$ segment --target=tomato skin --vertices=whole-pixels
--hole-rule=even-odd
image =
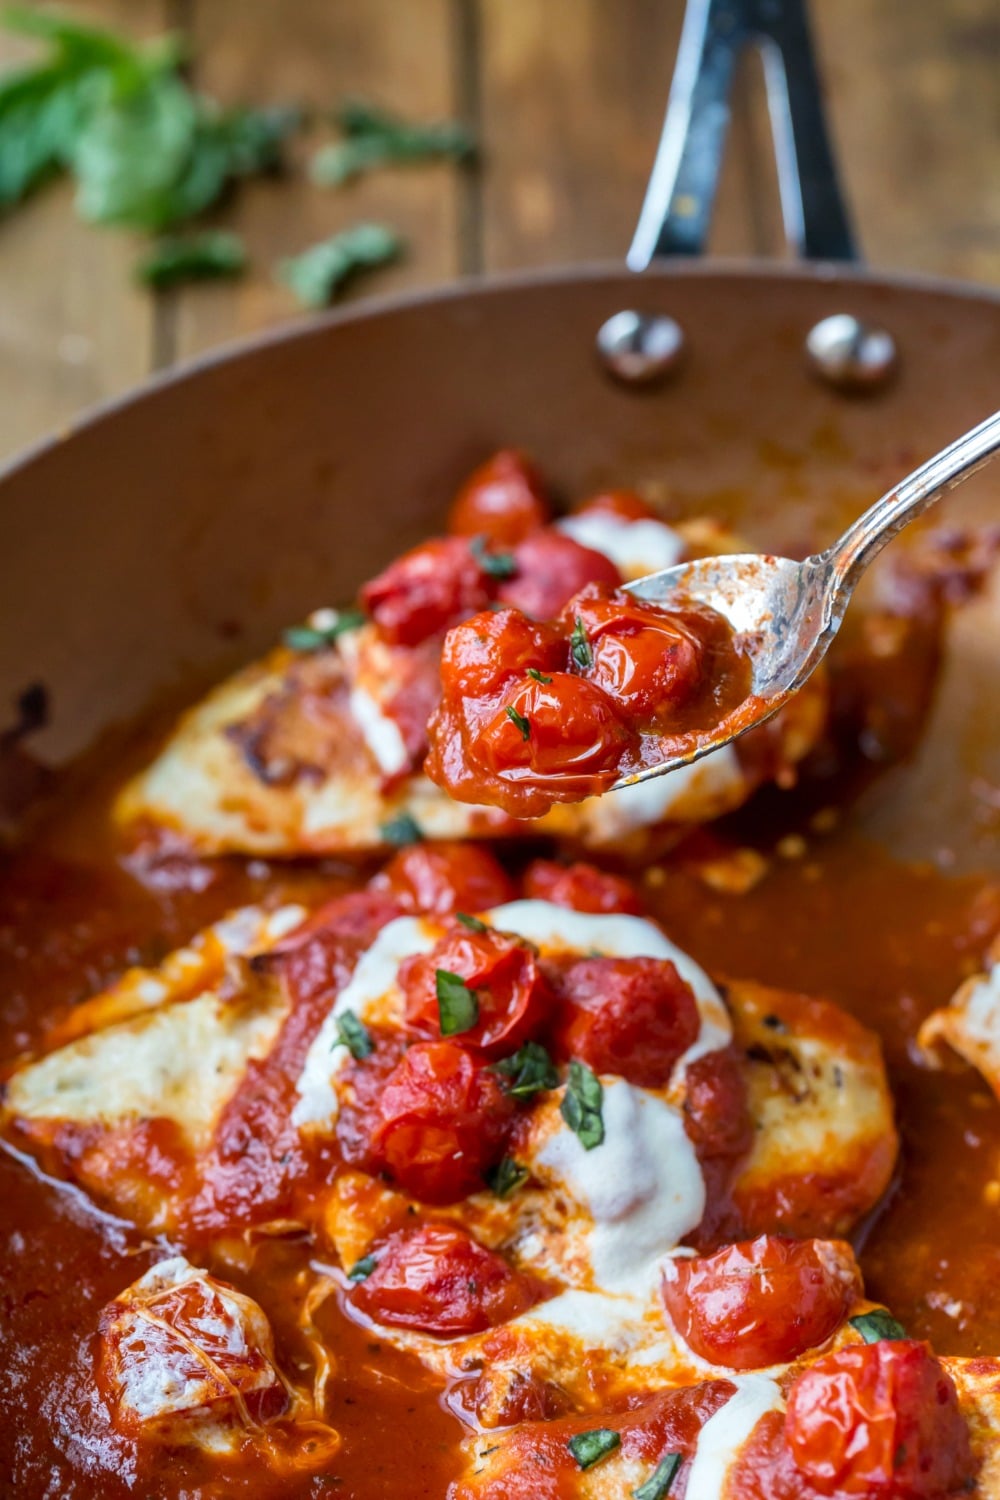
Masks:
[[[494,713],[483,722],[478,738],[469,747],[471,756],[494,776],[530,782],[557,796],[561,786],[574,790],[585,777],[588,790],[598,790],[614,781],[620,761],[632,738],[605,694],[597,687],[568,673],[553,673],[548,684],[529,679],[508,692]],[[528,723],[527,736],[513,715]]]
[[[536,469],[524,455],[516,450],[506,449],[497,452],[474,471],[460,489],[449,511],[447,526],[449,533],[460,536],[483,536],[497,545],[514,545],[549,520],[549,508],[543,483]]]
[[[840,1325],[861,1293],[861,1278],[851,1249],[845,1242],[797,1241],[784,1237],[763,1235],[754,1240],[730,1245],[709,1256],[669,1261],[664,1273],[663,1300],[676,1329],[694,1352],[711,1363],[745,1371],[787,1362],[827,1340]]]
[[[501,1159],[515,1106],[492,1073],[466,1049],[449,1040],[413,1044],[386,1076],[371,1066],[371,1058],[351,1069],[360,1079],[369,1079],[358,1111],[343,1110],[338,1121],[338,1134],[344,1158],[371,1171],[385,1171],[402,1190],[425,1203],[441,1205],[456,1202],[483,1186],[483,1173]]]
[[[372,889],[386,892],[405,913],[444,916],[459,911],[473,914],[514,899],[516,892],[514,883],[490,851],[476,844],[453,841],[439,841],[412,845],[396,854],[370,884]]]
[[[582,1058],[595,1072],[617,1074],[638,1087],[665,1086],[677,1061],[698,1036],[701,1021],[693,994],[670,961],[651,958],[595,957],[573,962],[562,974],[559,989],[561,1005],[555,1040],[561,1056]]]
[[[528,867],[524,877],[524,894],[526,898],[543,900],[580,912],[594,914],[624,913],[637,915],[643,912],[643,903],[627,879],[601,870],[585,862],[563,865],[552,861],[536,860]]]
[[[444,693],[479,698],[497,692],[513,677],[523,678],[530,667],[544,675],[565,666],[566,648],[553,627],[529,619],[519,611],[505,608],[495,611],[485,611],[451,630],[445,639],[441,665],[441,680]]]
[[[553,620],[573,596],[589,583],[602,583],[614,588],[622,582],[619,570],[603,553],[583,546],[568,536],[551,527],[528,536],[513,549],[517,570],[514,576],[501,582],[496,595],[501,602],[518,608],[538,620]]]
[[[592,662],[585,670],[587,678],[603,689],[628,715],[652,722],[689,698],[699,686],[702,675],[702,647],[678,615],[638,601],[622,591],[592,585],[568,602],[561,623],[568,636],[579,619],[588,640]]]
[[[511,1052],[537,1032],[551,1008],[553,997],[534,950],[518,939],[492,930],[480,933],[457,926],[440,940],[430,953],[408,958],[399,969],[399,982],[406,1000],[406,1024],[420,1035],[440,1036],[436,976],[439,969],[459,976],[478,997],[479,1022],[459,1037],[464,1045],[478,1047],[488,1054]]]
[[[789,1390],[785,1435],[787,1446],[799,1472],[823,1495],[868,1497],[872,1500],[931,1500],[965,1486],[975,1472],[967,1425],[961,1413],[954,1384],[927,1344],[907,1339],[846,1347],[814,1363],[801,1374]]]
[[[491,595],[490,581],[467,540],[458,536],[427,541],[406,553],[361,589],[361,602],[372,616],[383,639],[391,645],[414,646],[468,615],[486,607]]]
[[[514,1269],[498,1254],[482,1246],[457,1225],[430,1223],[396,1232],[374,1250],[375,1269],[349,1291],[349,1302],[375,1321],[388,1326],[407,1328],[446,1339],[473,1334],[506,1322],[524,1312],[544,1295],[542,1286]]]
[[[622,489],[598,492],[575,509],[573,514],[608,514],[627,522],[639,520],[662,519],[655,509],[633,491]]]
[[[337,897],[320,907],[302,924],[262,957],[261,966],[281,973],[296,1004],[307,1003],[321,995],[333,995],[347,982],[360,955],[374,940],[383,927],[403,913],[403,907],[392,891],[370,888]]]

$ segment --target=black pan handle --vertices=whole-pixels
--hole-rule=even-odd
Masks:
[[[824,113],[805,0],[689,0],[661,140],[628,259],[629,267],[637,272],[659,257],[702,254],[706,243],[730,115],[731,90],[738,61],[746,47],[758,47],[761,52],[777,162],[782,213],[787,240],[801,258],[843,261],[858,259],[848,212],[841,194]]]

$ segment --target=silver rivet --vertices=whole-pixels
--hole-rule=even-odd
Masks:
[[[840,389],[851,390],[872,389],[886,382],[895,369],[897,361],[896,344],[891,334],[883,328],[863,323],[852,315],[843,313],[824,318],[811,329],[806,340],[806,351],[813,370],[823,379]]]
[[[607,319],[598,332],[597,345],[599,356],[609,373],[626,384],[645,385],[663,378],[676,367],[682,355],[685,341],[683,330],[675,320],[666,315],[642,313],[634,310],[624,310]]]

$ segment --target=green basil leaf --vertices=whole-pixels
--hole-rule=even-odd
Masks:
[[[531,728],[529,719],[521,714],[509,704],[505,709],[506,714],[520,731],[522,738],[525,742],[529,740],[530,736]]]
[[[397,258],[403,247],[403,240],[394,230],[378,223],[360,223],[312,247],[301,254],[285,261],[279,267],[278,274],[302,304],[310,309],[326,306],[348,281],[358,274],[385,264]]]
[[[412,124],[361,100],[349,100],[340,107],[335,118],[346,139],[321,148],[309,164],[313,180],[325,186],[340,186],[363,173],[384,165],[415,163],[445,158],[461,161],[469,159],[475,152],[475,138],[462,124],[450,121],[428,124]]]
[[[375,1255],[369,1254],[357,1261],[350,1269],[347,1274],[349,1280],[353,1282],[364,1280],[376,1269],[377,1261]]]
[[[292,650],[304,653],[314,652],[329,647],[343,634],[359,628],[366,622],[367,616],[359,610],[331,611],[328,624],[321,616],[327,612],[316,612],[323,623],[308,623],[291,627],[283,633],[283,643]]]
[[[416,821],[409,813],[402,813],[380,825],[380,834],[382,841],[396,847],[405,847],[424,841],[424,833]]]
[[[529,1179],[529,1169],[511,1157],[504,1157],[497,1166],[488,1173],[486,1179],[493,1192],[501,1199],[507,1198]]]
[[[462,1034],[470,1030],[477,1024],[479,1017],[479,1007],[476,995],[466,984],[462,977],[448,970],[437,968],[435,978],[439,1015],[440,1029],[442,1036]]]
[[[620,1433],[611,1429],[599,1428],[577,1434],[568,1440],[567,1447],[581,1469],[589,1469],[620,1446]]]
[[[848,1319],[849,1324],[859,1333],[866,1344],[870,1344],[885,1340],[898,1340],[907,1338],[906,1330],[886,1309],[878,1308]]]
[[[592,1150],[601,1144],[605,1138],[602,1114],[603,1090],[600,1080],[586,1064],[574,1059],[570,1063],[567,1083],[560,1109],[562,1117],[586,1150]]]
[[[194,236],[163,238],[138,264],[135,272],[139,280],[159,290],[192,281],[235,277],[241,275],[247,267],[248,259],[244,242],[239,235],[223,231],[207,231]]]
[[[665,1500],[669,1493],[673,1482],[682,1464],[683,1456],[675,1452],[664,1455],[648,1479],[631,1492],[635,1500]]]
[[[554,1089],[558,1084],[558,1074],[545,1047],[535,1041],[525,1043],[516,1053],[491,1065],[490,1070],[500,1076],[507,1093],[515,1097],[528,1098],[539,1092]]]
[[[72,147],[71,166],[77,181],[76,207],[81,217],[89,222],[156,230],[173,221],[176,216],[163,212],[163,204],[187,168],[194,149],[198,126],[198,108],[193,94],[180,79],[164,73],[121,87],[105,86],[103,94],[77,132]]]
[[[455,912],[455,919],[462,925],[471,931],[479,933],[485,933],[491,930],[487,924],[478,918],[462,912]]]
[[[517,561],[512,553],[490,552],[485,537],[477,536],[470,541],[470,549],[482,570],[490,577],[500,580],[509,579],[517,573]]]
[[[543,685],[549,685],[553,680],[551,676],[547,676],[537,669],[532,667],[527,667],[527,674],[536,681]]]
[[[375,1047],[369,1030],[353,1011],[345,1010],[336,1019],[339,1042],[347,1048],[354,1060],[361,1061],[373,1054]]]
[[[587,671],[593,664],[593,653],[585,631],[581,617],[577,616],[574,628],[570,638],[570,651],[572,659],[581,671]]]

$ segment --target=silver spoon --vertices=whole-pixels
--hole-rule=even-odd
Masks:
[[[749,700],[704,732],[693,734],[676,754],[614,783],[612,790],[659,776],[709,754],[771,717],[810,676],[826,653],[841,624],[856,585],[868,565],[899,532],[945,494],[991,460],[1000,450],[1000,412],[996,412],[915,470],[868,509],[829,549],[798,562],[768,555],[748,554],[701,558],[645,577],[625,586],[636,597],[669,608],[695,602],[711,606],[729,621],[751,661],[752,677]]]

